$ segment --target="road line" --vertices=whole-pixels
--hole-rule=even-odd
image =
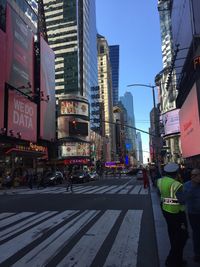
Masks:
[[[61,250],[71,239],[74,236],[86,225],[100,212],[95,210],[89,211],[87,210],[82,213],[71,221],[66,224],[41,243],[22,258],[13,265],[11,266],[16,267],[22,267],[29,266],[33,267],[42,266],[46,266],[56,254],[58,254]]]
[[[78,212],[79,211],[68,211],[70,210],[63,212],[56,215],[42,223],[32,228],[12,239],[1,245],[0,246],[0,252],[1,250],[0,259],[0,263],[1,263],[16,253],[23,248],[30,244],[34,241],[43,236],[43,232],[44,232],[58,225],[66,219],[72,215]],[[58,213],[56,212],[52,212],[52,214]],[[14,246],[12,245],[15,244]]]
[[[106,193],[107,195],[107,192],[115,188],[116,188],[115,184],[114,186],[109,186],[109,187],[104,189],[99,192],[95,192],[95,194],[101,194]]]
[[[0,228],[5,227],[3,226],[7,226],[11,224],[24,218],[34,214],[33,212],[25,212],[17,214],[16,214],[8,218],[4,218],[6,219],[0,221]]]
[[[104,267],[112,266],[123,267],[136,267],[137,265],[137,261],[138,247],[140,231],[141,222],[142,214],[142,210],[128,210],[121,225],[115,240],[111,249],[104,265]],[[117,263],[116,265],[116,261],[117,259]]]
[[[13,235],[17,233],[22,231],[22,230],[26,229],[32,225],[33,225],[52,215],[52,212],[48,211],[44,212],[43,212],[30,217],[31,218],[26,219],[21,222],[9,227],[4,230],[0,231],[0,241],[1,241],[8,238]]]
[[[129,190],[134,186],[130,185],[120,191],[119,194],[126,194],[130,191]]]
[[[139,194],[140,189],[141,191],[142,186],[140,185],[136,185],[133,189],[129,194]]]
[[[85,193],[91,194],[95,193],[93,194],[97,193],[95,194],[101,194],[102,192],[100,191],[109,190],[108,188],[111,186],[97,186],[99,187],[95,190],[93,190]]]
[[[0,220],[5,219],[5,218],[15,214],[16,213],[9,213],[8,212],[0,214]]]
[[[95,257],[97,253],[107,236],[111,230],[118,217],[121,211],[117,210],[107,210],[100,218],[92,227],[80,240],[73,248],[69,253],[57,266],[58,267],[70,267],[74,266],[79,267],[86,267],[90,266]]]

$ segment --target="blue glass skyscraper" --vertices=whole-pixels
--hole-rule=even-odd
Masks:
[[[109,54],[111,66],[112,78],[113,98],[113,106],[117,105],[118,101],[119,93],[119,45],[112,45],[110,46],[109,47]]]

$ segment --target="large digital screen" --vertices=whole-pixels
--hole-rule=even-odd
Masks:
[[[8,107],[8,135],[17,138],[22,138],[20,139],[36,142],[37,140],[37,105],[26,98],[19,93],[13,90],[9,90]]]
[[[3,128],[4,126],[4,103],[5,81],[5,71],[6,53],[6,36],[4,32],[0,29],[0,128]]]
[[[41,36],[40,38],[40,90],[41,94],[40,111],[40,138],[46,140],[50,140],[55,139],[56,125],[55,110],[56,106],[55,97],[55,55],[53,51]]]
[[[89,143],[75,142],[67,142],[69,143],[63,144],[60,148],[60,156],[63,157],[89,157],[90,155],[90,145]]]
[[[191,90],[182,107],[179,112],[180,120],[181,142],[182,154],[184,158],[190,157],[193,156],[200,154],[200,127],[199,114],[198,103],[197,94],[197,90],[196,83]]]
[[[170,111],[162,115],[162,119],[164,127],[164,134],[167,135],[176,133],[180,132],[180,128],[179,115],[179,109],[175,109],[175,110]]]
[[[78,115],[89,116],[89,111],[88,104],[83,102],[76,101],[70,100],[61,100],[60,103],[60,114],[63,115]]]
[[[7,82],[12,86],[19,89],[23,88],[24,92],[29,91],[33,91],[34,86],[33,81],[34,83],[33,66],[33,34],[27,26],[15,11],[7,4],[7,20],[6,24],[7,40]]]

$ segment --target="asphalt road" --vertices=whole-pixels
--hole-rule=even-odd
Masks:
[[[151,198],[149,191],[142,188],[142,183],[134,178],[135,177],[126,177],[118,178],[109,177],[102,180],[78,185],[74,185],[74,193],[66,192],[65,186],[52,187],[41,189],[35,189],[31,190],[26,188],[16,189],[5,194],[1,190],[0,195],[0,266],[17,266],[21,267],[26,266],[74,266],[84,267],[88,266],[97,267],[129,267],[159,267]]]

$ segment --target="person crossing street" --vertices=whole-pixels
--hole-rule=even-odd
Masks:
[[[175,163],[169,163],[165,165],[164,170],[166,175],[158,180],[157,183],[161,198],[161,206],[162,212],[167,224],[169,238],[171,247],[169,253],[165,262],[165,265],[169,267],[181,267],[186,265],[186,261],[183,260],[183,251],[188,238],[187,222],[185,210],[185,206],[180,204],[175,194],[180,190],[182,190],[182,183],[178,181],[179,178],[178,173],[179,169],[179,165]]]

